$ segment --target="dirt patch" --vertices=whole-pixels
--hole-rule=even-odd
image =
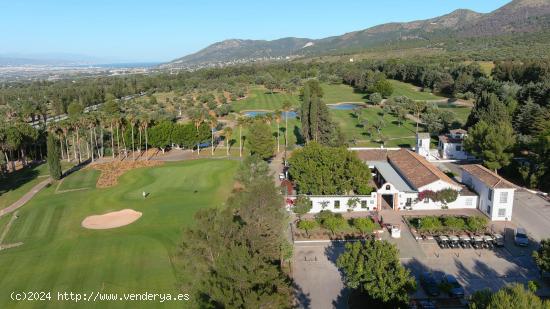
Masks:
[[[120,227],[131,224],[137,220],[142,216],[142,213],[131,209],[125,209],[119,211],[111,212],[101,215],[94,215],[86,217],[82,222],[82,227],[89,229],[108,229]]]
[[[125,173],[130,170],[138,168],[147,167],[157,166],[163,164],[163,162],[157,161],[113,161],[107,163],[95,164],[89,167],[101,171],[101,173],[96,184],[96,188],[104,188],[113,186],[118,183],[118,178]]]

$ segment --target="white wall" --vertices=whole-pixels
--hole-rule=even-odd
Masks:
[[[440,180],[436,181],[422,187],[418,188],[418,191],[421,192],[426,190],[435,191],[433,192],[439,191],[445,189],[451,189],[456,190],[458,191],[462,189],[459,185],[450,184],[450,183]]]
[[[493,221],[500,221],[511,220],[512,216],[513,208],[514,193],[515,189],[504,189],[496,188],[492,190],[486,185],[478,179],[466,171],[462,170],[462,181],[474,190],[479,196],[478,208]],[[500,195],[502,191],[507,194],[506,203],[500,203]],[[499,210],[501,210],[505,213],[502,215]]]
[[[419,139],[417,136],[416,147],[415,149],[418,154],[426,158],[429,157],[430,153],[429,149],[430,147],[430,139]]]
[[[456,150],[456,147],[459,146],[463,149],[463,147],[461,143],[441,143],[440,147],[439,148],[441,157],[444,159],[452,159],[463,160],[468,158],[469,157],[468,153],[462,150],[459,151]]]
[[[477,204],[478,198],[477,196],[466,196],[458,195],[457,200],[451,203],[447,204],[448,209],[473,209],[477,208]],[[426,201],[426,200],[419,201],[415,204],[413,204],[413,210],[437,210],[442,209],[443,205],[441,202],[435,202],[431,200]]]
[[[374,210],[377,206],[377,193],[373,192],[368,196],[362,196],[358,195],[354,196],[308,196],[308,197],[312,203],[312,207],[309,213],[318,213],[322,210],[329,210],[333,212],[339,213],[343,213],[348,212],[348,200],[352,198],[357,198],[361,201],[366,201],[366,208],[362,208],[361,202],[358,203],[354,209],[351,209],[351,211],[370,211]],[[340,207],[338,208],[335,207],[335,201],[340,201]],[[288,196],[288,200],[289,199],[295,200],[296,196]],[[326,207],[322,206],[324,202],[328,202]],[[287,207],[290,211],[290,205],[287,205]]]

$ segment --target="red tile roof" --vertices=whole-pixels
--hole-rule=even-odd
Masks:
[[[486,185],[491,188],[517,188],[517,186],[506,180],[498,175],[492,171],[481,165],[477,164],[473,164],[469,165],[464,165],[460,167],[473,176],[477,178]]]
[[[356,152],[358,158],[363,161],[387,161],[388,154],[396,151],[397,150],[377,149],[370,149],[366,150],[357,150],[353,152]]]
[[[397,168],[404,178],[417,189],[434,182],[440,180],[458,187],[458,184],[456,183],[435,166],[427,161],[425,158],[411,151],[402,148],[401,150],[393,152],[388,155],[388,159],[393,166]]]

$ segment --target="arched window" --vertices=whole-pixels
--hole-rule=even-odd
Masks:
[[[389,190],[387,191],[391,190],[391,186],[390,185],[386,185],[386,190]]]

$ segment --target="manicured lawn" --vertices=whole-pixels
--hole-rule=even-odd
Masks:
[[[438,104],[439,109],[442,111],[449,111],[453,112],[456,116],[457,121],[458,121],[463,125],[465,124],[470,113],[472,108],[463,106],[459,106],[451,104],[445,103],[443,104]]]
[[[44,163],[36,166],[29,167],[19,170],[14,173],[9,173],[7,178],[0,178],[0,209],[7,207],[16,201],[29,191],[36,185],[43,180],[49,175],[48,165]],[[63,160],[62,167],[65,170],[73,166],[73,163],[69,163]]]
[[[433,94],[428,92],[423,92],[417,89],[417,87],[411,84],[406,83],[395,80],[390,80],[391,84],[392,84],[394,89],[391,97],[401,96],[405,96],[411,99],[416,100],[433,100],[444,99],[444,98]]]
[[[239,112],[243,110],[276,110],[282,108],[283,102],[288,101],[295,106],[299,106],[298,100],[298,96],[285,93],[279,92],[270,93],[267,89],[258,87],[251,89],[248,97],[242,100],[230,103],[234,111]]]
[[[332,103],[351,102],[366,102],[365,97],[364,99],[365,94],[355,92],[353,88],[350,86],[342,84],[322,84],[322,88],[324,93],[323,101],[328,104]]]
[[[73,173],[66,177],[58,188],[58,191],[73,190],[77,189],[90,188],[94,188],[100,173],[98,170],[92,169],[86,169]]]
[[[377,107],[362,108],[360,120],[353,116],[352,111],[346,110],[330,110],[334,121],[338,123],[342,131],[348,140],[356,140],[358,146],[378,147],[380,146],[378,133],[374,130],[371,137],[359,122],[363,120],[368,120],[369,124],[373,124],[383,118],[385,124],[380,133],[389,139],[386,143],[387,147],[403,146],[401,147],[409,147],[414,145],[415,135],[416,130],[415,123],[409,120],[404,121],[403,125],[398,126],[397,118],[387,112],[383,117],[379,114],[383,111]],[[419,127],[419,131],[422,132],[422,127]]]
[[[19,216],[8,235],[6,242],[22,241],[25,245],[0,252],[0,308],[11,308],[15,305],[9,298],[10,291],[51,291],[56,296],[57,291],[89,292],[124,292],[177,293],[177,274],[172,260],[180,243],[182,228],[193,224],[193,214],[199,209],[209,207],[222,207],[232,188],[232,178],[239,162],[231,160],[197,160],[177,163],[169,163],[159,167],[133,170],[122,176],[117,186],[105,189],[93,189],[56,194],[54,185],[41,192],[19,212]],[[142,212],[143,216],[132,225],[110,230],[87,230],[81,227],[82,220],[89,215],[101,213],[129,208]],[[186,304],[176,303],[163,304],[147,302],[111,302],[99,304],[103,307],[132,308],[167,307],[182,308]],[[25,302],[18,303],[18,308],[57,308],[75,304],[54,301],[41,303]],[[97,308],[97,303],[79,303],[78,307]],[[142,190],[151,193],[147,199],[142,198]]]

